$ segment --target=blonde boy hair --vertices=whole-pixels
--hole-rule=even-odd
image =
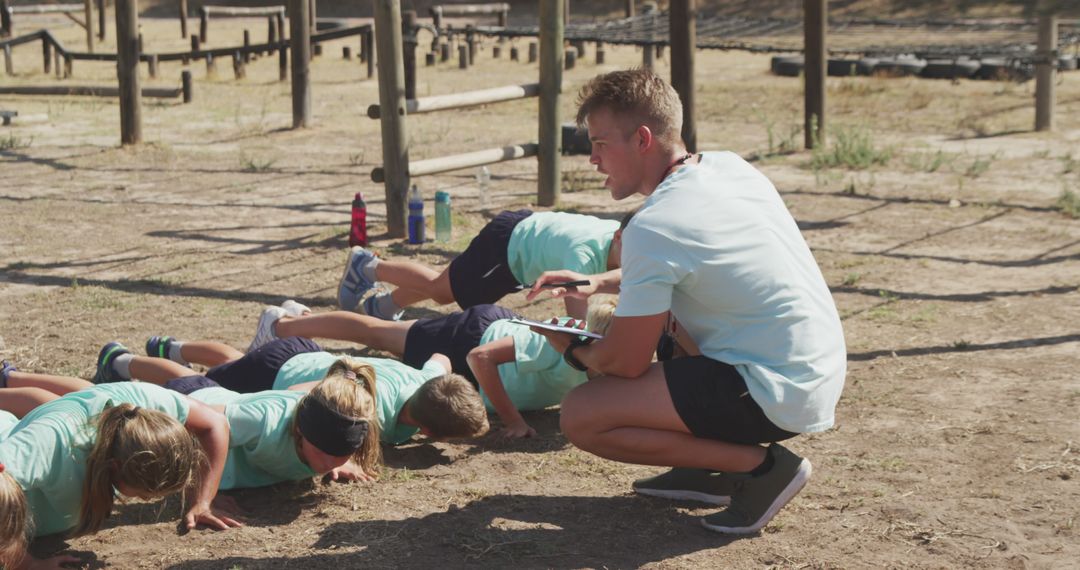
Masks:
[[[129,403],[122,403],[102,411],[97,421],[97,436],[86,462],[86,476],[84,480],[79,520],[71,536],[80,536],[93,533],[99,530],[110,513],[114,502],[114,485],[121,484],[154,496],[165,496],[195,485],[201,468],[206,460],[200,446],[179,421],[163,412],[142,408]]]
[[[381,449],[379,443],[380,428],[377,411],[375,372],[371,365],[349,358],[341,358],[332,365],[324,380],[315,385],[304,398],[317,398],[328,408],[348,417],[367,420],[369,428],[363,444],[353,455],[352,460],[356,463],[368,474],[375,474],[381,462]],[[302,436],[294,418],[294,433],[298,438]]]
[[[587,313],[587,330],[601,335],[605,335],[612,321],[617,303],[617,296],[609,295],[596,295],[591,298]]]
[[[641,125],[648,126],[654,137],[672,147],[682,144],[681,134],[683,119],[683,106],[675,89],[654,72],[641,68],[611,72],[594,77],[580,90],[577,101],[579,107],[576,118],[579,128],[585,128],[588,115],[594,111],[605,108],[620,117],[631,119],[633,124],[629,132],[623,132],[624,137],[628,137]]]
[[[459,374],[448,374],[429,380],[423,384],[409,400],[407,404],[410,416],[434,438],[443,439],[476,437],[488,431],[489,427],[486,409],[478,391],[469,381]]]
[[[0,567],[7,568],[18,568],[23,560],[32,532],[32,522],[24,492],[13,476],[5,472],[0,472]]]

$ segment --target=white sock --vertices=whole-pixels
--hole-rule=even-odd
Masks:
[[[390,293],[382,293],[384,294],[377,295],[373,304],[375,309],[376,315],[372,315],[384,319],[390,319],[396,314],[401,311],[401,307],[397,306]]]
[[[111,365],[114,372],[122,378],[129,380],[132,378],[130,371],[130,365],[135,355],[129,354],[121,354],[113,358],[112,364]]]
[[[361,268],[362,276],[370,282],[374,282],[378,280],[376,273],[376,266],[380,263],[380,259],[374,256],[370,261]]]
[[[170,344],[168,359],[182,365],[187,366],[190,364],[183,357],[181,352],[184,342],[173,339]]]

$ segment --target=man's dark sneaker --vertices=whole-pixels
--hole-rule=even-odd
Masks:
[[[796,455],[781,445],[774,443],[766,451],[773,457],[773,466],[768,472],[758,476],[745,476],[739,482],[739,488],[731,497],[731,503],[726,509],[703,518],[702,523],[707,529],[726,534],[752,534],[757,532],[767,524],[805,485],[810,478],[812,469],[809,461]]]
[[[2,360],[0,363],[0,388],[6,388],[8,383],[8,377],[11,372],[17,371],[17,368],[7,360]]]
[[[158,358],[169,359],[172,344],[175,339],[172,337],[164,336],[153,336],[148,339],[145,346],[147,356]]]
[[[739,480],[721,472],[712,472],[708,470],[677,467],[653,477],[636,480],[633,484],[633,490],[639,494],[669,499],[697,501],[719,506],[728,505],[732,494],[737,490]]]
[[[109,383],[129,380],[121,377],[114,370],[112,365],[116,357],[123,354],[131,354],[129,350],[121,344],[117,342],[109,342],[100,351],[97,361],[97,367],[95,375],[91,381],[95,384]]]

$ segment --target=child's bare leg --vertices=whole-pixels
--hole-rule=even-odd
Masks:
[[[213,367],[242,358],[244,354],[235,348],[225,344],[211,341],[192,341],[184,342],[180,350],[182,358],[191,363],[200,364],[209,367]]]
[[[38,388],[56,395],[60,396],[94,386],[91,382],[79,378],[17,371],[9,372],[7,384],[8,388]]]
[[[415,321],[386,321],[376,318],[345,311],[335,311],[327,313],[306,315],[299,317],[284,317],[278,320],[275,326],[275,334],[280,338],[295,336],[307,338],[321,338],[347,341],[390,352],[400,357],[404,354],[406,337],[409,329]]]
[[[448,267],[444,268],[441,272],[416,262],[408,261],[380,260],[375,270],[378,280],[393,284],[398,287],[394,296],[395,303],[401,308],[429,298],[440,304],[448,304],[455,301],[450,286]],[[398,292],[404,290],[399,296]]]
[[[60,397],[60,395],[44,389],[35,387],[12,387],[0,389],[0,410],[6,411],[19,418],[23,417],[33,409]]]
[[[153,357],[133,356],[129,366],[130,373],[132,378],[151,383],[163,385],[170,380],[186,376],[197,375],[195,371],[182,365],[167,359]]]

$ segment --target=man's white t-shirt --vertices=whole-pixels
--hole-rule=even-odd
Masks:
[[[686,166],[669,175],[648,198],[623,233],[622,280],[616,316],[624,317],[653,315],[670,310],[706,357],[733,365],[745,379],[751,396],[773,423],[785,430],[802,433],[828,430],[834,423],[834,409],[842,391],[846,369],[846,351],[840,320],[828,287],[796,224],[773,185],[764,175],[732,152],[703,153],[700,164]]]

